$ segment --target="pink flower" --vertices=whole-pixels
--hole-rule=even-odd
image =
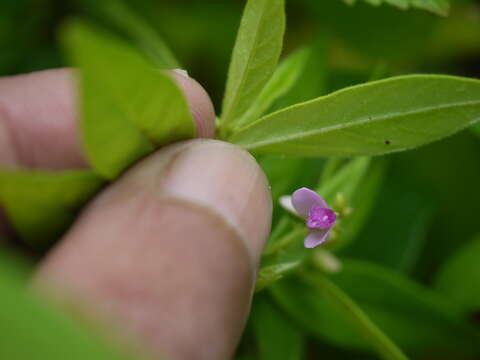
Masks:
[[[292,194],[291,203],[298,215],[306,219],[306,226],[310,231],[305,240],[303,245],[307,248],[312,248],[317,246],[326,241],[330,232],[336,221],[336,215],[334,211],[328,207],[324,199],[314,191],[304,187],[297,190]]]

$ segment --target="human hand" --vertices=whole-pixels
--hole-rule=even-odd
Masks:
[[[155,359],[164,353],[167,359],[227,359],[231,357],[241,335],[248,313],[260,253],[270,230],[271,212],[271,198],[265,176],[251,155],[232,145],[214,140],[193,140],[165,147],[137,164],[97,196],[83,211],[71,228],[40,264],[34,279],[36,286],[55,290],[106,320],[118,334],[136,338]],[[82,151],[75,111],[72,70],[60,69],[0,79],[0,166],[58,170],[89,167]],[[194,80],[171,72],[185,93],[200,137],[212,137],[215,129],[213,107],[207,94]]]

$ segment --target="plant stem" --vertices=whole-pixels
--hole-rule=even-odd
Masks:
[[[264,251],[263,255],[270,255],[275,253],[283,249],[289,245],[294,241],[298,240],[298,239],[306,236],[307,232],[306,227],[298,227],[276,241]]]
[[[302,271],[301,274],[304,279],[313,286],[321,290],[327,296],[334,300],[349,317],[357,328],[365,337],[372,347],[377,353],[381,359],[388,360],[408,360],[407,356],[381,331],[361,308],[341,289],[326,277],[316,272],[314,276],[306,271]]]

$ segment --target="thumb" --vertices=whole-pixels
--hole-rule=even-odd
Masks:
[[[66,291],[108,318],[115,327],[134,334],[153,353],[167,355],[170,359],[183,360],[207,359],[212,360],[230,358],[238,342],[248,314],[256,270],[263,245],[270,229],[271,213],[271,199],[265,176],[253,158],[243,150],[226,143],[210,140],[195,140],[167,147],[137,165],[97,198],[85,211],[57,248],[50,253],[37,273],[37,281]]]

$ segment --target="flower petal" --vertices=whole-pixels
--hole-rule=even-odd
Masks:
[[[279,203],[282,208],[287,211],[296,216],[300,216],[299,215],[295,209],[292,204],[292,196],[286,195],[285,196],[281,196],[279,199]]]
[[[310,208],[315,205],[322,207],[327,207],[327,205],[323,198],[315,192],[307,188],[303,187],[295,191],[292,195],[292,204],[295,209],[301,216],[306,217],[308,216]]]
[[[328,236],[331,229],[331,228],[327,229],[323,229],[315,231],[311,231],[306,237],[304,241],[304,246],[307,248],[312,248],[317,246],[326,241]]]

